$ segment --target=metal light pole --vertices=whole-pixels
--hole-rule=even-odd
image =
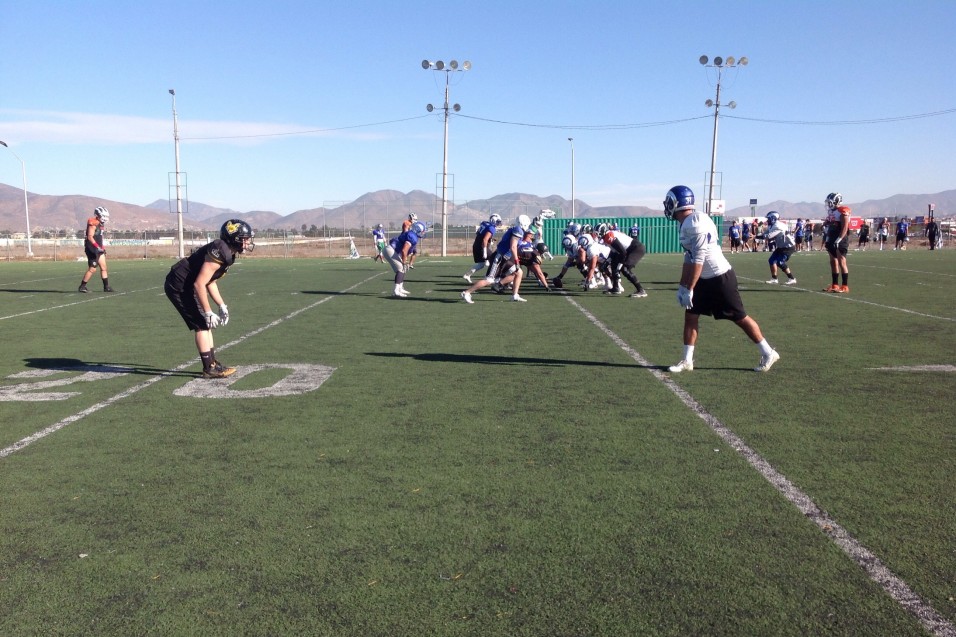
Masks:
[[[175,175],[176,203],[178,231],[178,244],[179,248],[178,253],[179,258],[185,257],[184,244],[182,202],[180,176],[180,163],[179,142],[178,119],[176,110],[175,89],[169,89],[169,93],[172,97],[172,105],[174,129],[175,163]]]
[[[423,69],[428,70],[444,71],[446,75],[444,98],[444,132],[442,186],[442,234],[441,257],[447,256],[447,187],[448,165],[448,133],[449,111],[449,92],[450,76],[452,72],[461,72],[470,70],[472,62],[465,60],[459,68],[458,60],[451,60],[447,66],[440,60],[431,63],[428,59],[422,61],[421,65]],[[456,112],[460,111],[460,105],[456,103],[450,108]],[[431,113],[435,107],[431,104],[427,104],[426,110]]]
[[[569,137],[568,140],[571,144],[571,219],[575,219],[575,172],[574,149],[573,138]]]
[[[27,257],[33,257],[31,238],[31,234],[28,203],[27,184],[25,169],[25,163],[4,141],[0,141],[0,145],[6,147],[16,158],[21,164],[25,213],[26,223]]]
[[[737,68],[737,66],[746,66],[749,61],[747,57],[741,57],[738,62],[732,55],[725,60],[719,56],[714,58],[711,64],[706,54],[699,57],[699,63],[709,68],[715,68],[717,73],[716,100],[712,101],[708,99],[705,103],[707,107],[714,106],[714,120],[712,150],[710,173],[710,179],[706,211],[708,215],[712,215],[712,207],[716,161],[718,126],[720,99],[722,72],[725,68]],[[725,105],[732,109],[736,108],[736,103],[732,101]]]

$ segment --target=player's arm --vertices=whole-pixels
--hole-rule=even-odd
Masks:
[[[211,312],[209,301],[211,297],[218,305],[222,305],[222,298],[219,292],[217,283],[212,279],[219,268],[219,264],[214,261],[205,261],[197,276],[194,285],[194,292],[197,299],[203,312],[207,313]]]

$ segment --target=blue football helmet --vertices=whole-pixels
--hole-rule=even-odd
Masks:
[[[628,232],[629,236],[636,239],[640,236],[640,227],[635,224],[630,227]]]
[[[581,225],[575,222],[569,222],[566,229],[566,233],[576,237],[581,233]]]
[[[665,196],[664,205],[664,214],[667,219],[672,219],[675,213],[694,208],[695,204],[694,192],[689,188],[682,185],[678,185],[669,190]]]
[[[426,232],[426,228],[424,223],[416,221],[416,222],[412,224],[411,229],[414,233],[420,237],[424,236]]]

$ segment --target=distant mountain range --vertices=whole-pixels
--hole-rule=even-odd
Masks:
[[[269,211],[238,211],[214,207],[196,202],[184,203],[184,227],[188,230],[214,230],[229,218],[243,218],[259,231],[333,228],[364,229],[380,223],[393,230],[412,212],[429,224],[441,222],[441,199],[420,189],[405,194],[391,189],[367,193],[351,202],[332,208],[321,207],[298,211],[285,216]],[[161,200],[142,206],[81,195],[58,196],[28,193],[31,229],[34,233],[67,230],[82,231],[95,206],[106,206],[111,214],[111,226],[115,231],[176,230],[175,202]],[[449,226],[473,226],[494,212],[509,220],[522,213],[533,216],[543,209],[555,211],[559,217],[570,218],[571,202],[557,195],[545,197],[520,193],[508,193],[489,198],[448,205]],[[938,218],[956,217],[956,189],[928,195],[895,195],[886,199],[849,203],[854,215],[869,218],[926,215],[928,204],[934,204]],[[0,235],[25,231],[25,219],[22,189],[0,183]],[[659,216],[663,211],[640,206],[617,206],[595,207],[577,199],[574,205],[575,217],[582,218]],[[772,210],[778,211],[784,219],[821,218],[825,213],[824,204],[816,203],[777,201],[756,206],[756,214],[761,216]],[[751,216],[750,206],[728,210],[724,216],[729,218]]]

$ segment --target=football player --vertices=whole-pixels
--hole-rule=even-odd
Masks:
[[[403,233],[409,231],[414,223],[418,221],[417,213],[409,213],[407,217],[403,222],[402,229]],[[407,258],[407,269],[413,269],[414,267],[413,263],[417,254],[417,243],[412,249]]]
[[[843,198],[841,193],[830,193],[825,200],[828,213],[825,223],[826,228],[825,237],[825,247],[828,253],[832,280],[832,285],[822,291],[833,293],[849,293],[848,280],[848,267],[846,257],[849,241],[848,239],[850,208],[842,205]],[[842,285],[839,283],[842,276]]]
[[[760,361],[754,371],[767,372],[781,357],[768,343],[755,320],[747,315],[740,297],[736,275],[731,265],[722,252],[719,233],[712,219],[706,214],[695,210],[694,194],[690,188],[678,185],[669,190],[664,201],[664,216],[679,223],[679,241],[685,253],[677,295],[678,304],[685,309],[683,333],[684,353],[682,360],[668,368],[672,373],[694,370],[694,352],[698,336],[700,315],[711,315],[715,320],[726,319],[734,321],[759,348],[761,355]]]
[[[239,255],[254,250],[254,231],[248,223],[238,219],[230,219],[222,225],[219,238],[198,249],[172,266],[166,278],[164,289],[167,296],[179,313],[189,329],[195,332],[195,341],[203,366],[202,378],[225,378],[235,373],[236,368],[224,366],[216,358],[212,330],[228,324],[230,315],[217,284]],[[212,312],[210,300],[218,306],[218,313]]]
[[[774,248],[769,260],[771,279],[765,282],[774,285],[778,284],[778,268],[784,272],[788,278],[786,285],[795,285],[797,282],[788,264],[788,260],[795,250],[796,243],[788,228],[786,223],[780,220],[778,211],[770,211],[766,216],[768,228],[765,232],[765,240]]]
[[[469,284],[472,283],[471,276],[481,269],[489,267],[489,253],[493,244],[493,239],[497,230],[502,224],[502,218],[497,214],[491,214],[488,220],[481,222],[476,231],[473,246],[473,253],[474,265],[462,278],[466,280]]]
[[[512,301],[519,302],[527,301],[519,295],[520,286],[522,279],[522,271],[518,263],[518,244],[523,238],[531,226],[531,219],[526,215],[519,215],[514,226],[509,228],[503,235],[490,262],[484,278],[476,282],[470,287],[459,294],[466,303],[473,304],[472,294],[480,289],[493,284],[501,286],[513,285]]]
[[[104,207],[97,207],[94,211],[94,215],[87,220],[84,248],[88,263],[88,269],[84,274],[77,291],[81,293],[88,293],[87,284],[99,266],[104,292],[115,292],[109,285],[105,244],[103,234],[109,219],[109,211]]]
[[[583,232],[578,239],[579,251],[579,259],[582,263],[585,278],[583,286],[586,290],[594,289],[604,284],[605,280],[610,280],[609,268],[611,248],[595,240],[592,234]]]
[[[636,224],[630,228],[628,234],[610,228],[605,224],[601,224],[598,229],[603,244],[610,248],[610,263],[609,267],[611,282],[610,294],[621,294],[623,290],[620,281],[621,274],[635,286],[636,292],[631,294],[631,298],[641,298],[648,297],[647,293],[632,270],[645,254],[645,247],[639,239],[640,229]]]
[[[541,266],[545,257],[549,252],[547,245],[540,241],[536,243],[534,240],[537,235],[531,227],[524,235],[518,244],[518,260],[520,265],[526,267],[529,275],[533,275],[541,287],[550,292],[551,290],[547,277],[547,273],[543,272]]]
[[[378,223],[372,231],[373,238],[376,248],[376,254],[373,260],[378,261],[385,262],[385,258],[384,254],[386,242],[386,238],[383,225],[384,224]]]
[[[385,255],[395,274],[393,294],[394,297],[406,297],[410,294],[404,287],[405,274],[411,266],[411,260],[415,253],[416,246],[427,230],[422,222],[415,221],[410,225],[409,229],[390,240],[385,249]]]

